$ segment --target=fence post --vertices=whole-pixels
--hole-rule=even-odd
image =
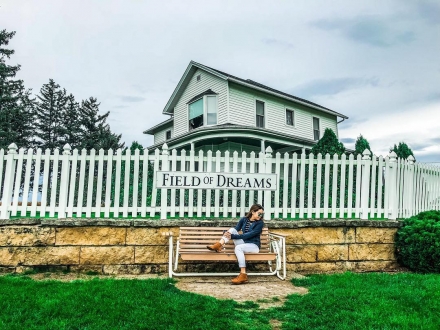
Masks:
[[[363,153],[362,162],[362,168],[361,191],[361,207],[360,218],[364,220],[368,220],[368,205],[369,199],[370,177],[370,167],[371,163],[370,159],[371,153],[368,149],[365,149]]]
[[[389,155],[389,167],[388,176],[385,180],[386,189],[385,193],[388,198],[388,220],[395,220],[396,218],[397,211],[398,199],[396,195],[396,191],[397,185],[396,187],[397,169],[397,154],[393,150]]]
[[[413,211],[415,207],[415,199],[414,178],[414,164],[415,158],[411,155],[407,158],[408,162],[408,184],[408,188],[406,192],[407,199],[407,217],[412,216],[414,216]]]
[[[3,187],[2,202],[0,210],[0,219],[9,219],[10,213],[9,215],[8,208],[10,205],[12,198],[13,187],[15,172],[15,167],[16,161],[13,156],[17,153],[18,146],[14,143],[11,143],[8,148],[8,153],[6,157],[6,163],[4,183]]]
[[[161,209],[160,215],[160,219],[166,219],[167,217],[167,189],[163,188],[161,190],[161,202],[160,211]],[[162,147],[161,171],[168,171],[169,169],[169,164],[168,157],[169,155],[168,146],[165,142]]]
[[[264,204],[263,206],[265,210],[265,213],[269,215],[268,216],[267,220],[271,220],[272,209],[271,200],[272,191],[268,190],[264,190]],[[268,146],[265,151],[265,173],[271,173],[272,171],[272,147]],[[279,182],[277,182],[277,189],[279,189]]]
[[[65,144],[63,148],[62,159],[62,163],[60,183],[59,199],[58,212],[58,218],[66,218],[66,211],[68,199],[68,185],[69,181],[70,163],[71,147],[69,144]]]

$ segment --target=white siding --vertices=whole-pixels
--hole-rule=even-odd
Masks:
[[[205,71],[198,69],[194,74],[177,103],[174,109],[174,137],[188,132],[188,112],[187,103],[191,98],[208,90],[209,89],[218,94],[218,124],[223,124],[227,122],[227,83],[226,81],[211,74]],[[200,81],[196,81],[196,77],[200,74],[201,76]]]
[[[157,132],[154,135],[154,144],[166,142],[166,132],[169,130],[171,130],[171,135],[172,139],[174,137],[173,130],[174,130],[172,126],[168,126]]]
[[[326,127],[331,128],[338,136],[337,127],[337,117],[287,100],[256,91],[246,87],[231,83],[229,89],[230,122],[234,124],[243,125],[256,126],[256,111],[255,107],[256,99],[265,102],[265,128],[283,133],[313,140],[313,117],[320,118],[321,138]],[[285,112],[286,108],[294,111],[294,126],[290,126],[286,124],[286,116]]]

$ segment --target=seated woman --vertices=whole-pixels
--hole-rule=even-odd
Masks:
[[[242,284],[247,282],[246,266],[244,253],[258,253],[261,246],[260,237],[264,224],[262,219],[264,214],[264,208],[259,204],[253,204],[246,216],[241,218],[235,227],[230,229],[224,233],[223,237],[216,243],[206,247],[210,250],[217,252],[221,252],[224,244],[225,244],[231,239],[233,239],[235,246],[235,251],[240,269],[240,274],[232,280],[232,284]],[[241,230],[242,234],[237,233]]]

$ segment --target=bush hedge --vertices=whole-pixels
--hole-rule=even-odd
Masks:
[[[424,273],[440,273],[440,211],[426,211],[410,218],[404,220],[404,225],[397,231],[395,243],[397,259],[400,264],[414,271]]]

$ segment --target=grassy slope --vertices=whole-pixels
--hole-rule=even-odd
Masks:
[[[291,295],[283,307],[257,311],[253,303],[241,305],[229,300],[221,300],[180,291],[174,287],[172,280],[115,280],[111,279],[69,282],[35,281],[23,276],[0,276],[0,329],[209,329],[270,329],[269,320],[274,319],[281,321],[285,329],[440,329],[440,275],[398,274],[359,274],[347,273],[331,275],[314,275],[302,280],[294,280],[294,284],[309,287],[310,293],[303,296]]]

